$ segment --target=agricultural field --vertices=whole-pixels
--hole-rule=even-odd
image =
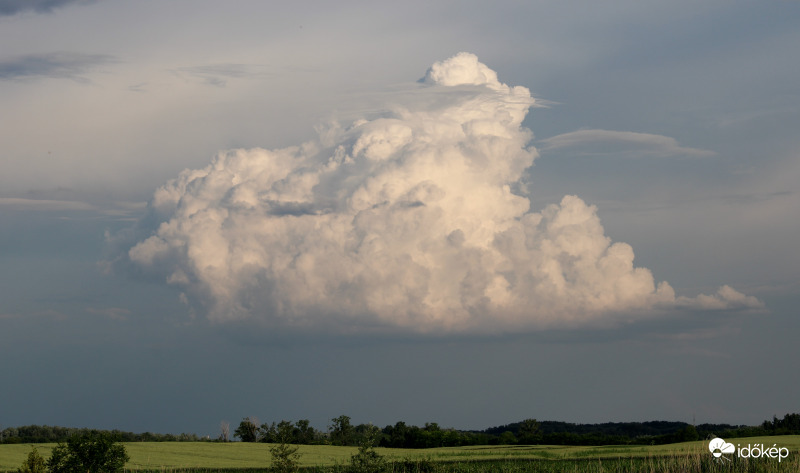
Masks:
[[[707,448],[707,441],[651,446],[484,446],[425,449],[375,449],[389,461],[395,463],[394,471],[478,472],[489,471],[595,471],[599,472],[634,471],[723,471],[727,472],[752,471],[800,471],[800,436],[775,436],[732,439],[733,445],[762,444],[768,448],[774,445],[790,449],[789,457],[781,462],[765,458],[743,461],[735,459],[714,462]],[[137,442],[124,444],[131,459],[126,465],[126,470],[139,472],[152,471],[180,473],[191,470],[198,472],[245,470],[263,470],[270,466],[268,444],[251,443],[165,442]],[[301,445],[299,449],[301,466],[315,471],[339,471],[356,451],[357,447],[342,447],[318,445]],[[16,471],[31,449],[31,444],[0,445],[0,471]],[[36,444],[41,456],[48,457],[55,444]]]

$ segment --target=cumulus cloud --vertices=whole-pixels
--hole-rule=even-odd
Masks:
[[[675,138],[655,134],[595,129],[583,129],[554,136],[540,141],[544,150],[551,150],[565,148],[578,148],[584,154],[634,154],[660,157],[675,156],[708,157],[716,154],[712,151],[680,146]]]
[[[677,305],[692,308],[708,310],[743,309],[758,309],[764,307],[763,303],[753,296],[748,296],[739,292],[727,285],[724,285],[718,289],[716,293],[711,295],[701,294],[695,298],[679,297],[676,301]]]
[[[534,101],[527,88],[502,84],[495,73],[471,54],[462,53],[433,65],[418,86],[437,99],[395,106],[379,117],[357,120],[348,126],[327,126],[314,141],[283,149],[238,149],[220,153],[207,168],[186,170],[156,191],[125,257],[136,269],[155,274],[182,290],[182,299],[214,321],[256,319],[272,326],[306,327],[344,332],[392,330],[431,333],[480,333],[600,324],[679,307],[723,309],[758,306],[758,302],[725,286],[717,295],[678,299],[668,282],[656,283],[649,269],[635,267],[632,247],[606,237],[595,207],[572,195],[536,213],[527,197],[514,192],[525,170],[533,164],[538,152],[529,145],[533,134],[520,125]]]

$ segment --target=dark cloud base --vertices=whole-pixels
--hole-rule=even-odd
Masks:
[[[74,4],[83,4],[94,3],[94,0],[2,0],[0,3],[0,15],[7,16],[15,15],[27,11],[33,11],[39,13],[46,13],[58,8]]]
[[[25,55],[5,60],[0,62],[0,80],[27,80],[39,78],[57,78],[68,79],[80,82],[89,82],[84,74],[99,66],[115,62],[117,61],[113,56],[100,54],[89,54],[70,52],[53,52],[51,53]]]

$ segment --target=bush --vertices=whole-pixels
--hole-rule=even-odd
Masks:
[[[364,433],[358,452],[351,457],[351,466],[350,471],[354,473],[378,473],[384,471],[387,466],[385,459],[375,451],[375,445],[379,431],[376,427],[369,425]]]
[[[33,447],[27,458],[18,470],[18,473],[47,473],[47,465],[45,460],[38,452],[37,447]]]
[[[272,459],[272,471],[279,473],[293,473],[298,471],[300,454],[297,452],[299,447],[285,443],[281,443],[269,448]]]
[[[276,439],[279,443],[269,448],[272,459],[272,465],[271,470],[277,473],[293,473],[298,471],[300,454],[298,452],[299,447],[290,445],[292,439],[293,427],[290,422],[282,421],[276,430]]]
[[[90,432],[86,434],[69,438],[66,443],[60,443],[53,450],[50,458],[47,463],[50,473],[111,473],[120,472],[129,458],[123,446],[115,442],[108,433]]]

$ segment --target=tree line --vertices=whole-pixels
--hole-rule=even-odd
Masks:
[[[244,418],[235,430],[233,436],[243,442],[254,442],[275,443],[284,437],[289,444],[325,444],[339,446],[361,446],[367,437],[378,446],[394,448],[432,448],[444,446],[481,445],[491,444],[493,435],[442,428],[436,423],[427,423],[422,427],[407,425],[403,421],[379,429],[370,424],[353,424],[349,416],[343,415],[332,419],[327,431],[320,431],[313,428],[307,418],[293,423],[286,420],[260,424],[255,417]]]
[[[75,428],[41,425],[27,425],[29,426],[11,427],[0,430],[0,443],[12,444],[19,443],[55,443],[64,442],[73,437],[88,435],[94,433],[102,433],[117,442],[170,442],[181,441],[192,442],[209,440],[209,437],[200,437],[195,434],[184,433],[176,435],[172,434],[144,433],[135,433],[116,430],[102,430],[83,428]]]
[[[300,444],[323,444],[345,446],[360,446],[368,435],[374,445],[391,448],[431,448],[452,446],[534,444],[557,445],[588,445],[663,444],[711,438],[717,436],[724,438],[796,434],[800,434],[800,414],[792,413],[780,418],[775,416],[757,426],[718,424],[704,424],[694,425],[682,422],[659,421],[591,424],[578,424],[530,419],[477,431],[465,431],[441,427],[436,423],[426,423],[422,426],[409,425],[401,421],[380,429],[370,424],[353,424],[349,416],[344,415],[331,419],[326,432],[315,429],[308,419],[261,423],[254,417],[242,418],[232,437],[244,442]],[[0,429],[0,443],[52,443],[63,442],[72,437],[99,431],[84,429],[32,425]],[[101,431],[117,442],[214,441],[229,441],[228,423],[225,424],[218,438],[200,437],[195,434],[164,434],[123,432],[118,430]]]
[[[781,419],[774,416],[772,420],[765,420],[762,424],[755,426],[705,423],[697,425],[680,422],[659,421],[588,424],[578,424],[550,421],[542,421],[534,436],[519,433],[525,430],[523,426],[526,421],[494,427],[481,431],[496,436],[504,443],[513,445],[515,438],[519,444],[565,445],[656,445],[708,439],[715,437],[734,438],[779,435],[800,435],[800,414],[790,412]]]

